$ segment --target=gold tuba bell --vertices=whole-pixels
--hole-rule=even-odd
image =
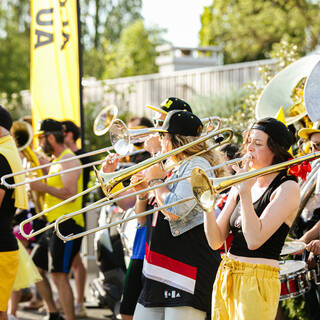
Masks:
[[[14,139],[17,145],[18,151],[22,152],[28,163],[32,167],[38,167],[40,164],[38,159],[36,155],[30,147],[33,137],[33,133],[31,125],[25,121],[14,121],[10,132]],[[31,199],[34,204],[36,212],[38,213],[42,211],[44,206],[44,195],[42,192],[34,191],[29,190],[29,194]],[[38,178],[43,175],[41,169],[35,171]]]

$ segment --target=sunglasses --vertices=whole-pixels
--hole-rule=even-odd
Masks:
[[[311,142],[312,149],[313,148],[317,150],[320,150],[320,142],[318,143]]]
[[[157,127],[161,127],[163,125],[164,121],[165,120],[159,119],[153,119],[154,126]]]

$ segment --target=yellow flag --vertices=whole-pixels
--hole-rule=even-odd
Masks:
[[[286,126],[286,123],[284,111],[282,105],[276,117],[276,119],[285,124]],[[292,147],[289,147],[291,148],[287,151],[292,155],[293,155],[292,151]]]
[[[46,118],[53,118],[59,120],[71,119],[80,127],[80,105],[79,62],[78,33],[77,4],[77,0],[31,0],[31,96],[33,125],[35,130],[39,129],[39,122]]]

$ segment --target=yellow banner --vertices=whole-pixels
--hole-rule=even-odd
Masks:
[[[39,122],[46,118],[53,118],[57,120],[63,120],[68,119],[73,121],[80,127],[80,103],[79,70],[78,31],[77,8],[77,0],[31,0],[31,97],[33,126],[36,131],[39,127]]]

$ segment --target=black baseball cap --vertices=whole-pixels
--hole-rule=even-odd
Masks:
[[[176,110],[182,110],[190,112],[192,112],[192,110],[189,104],[183,100],[175,97],[169,97],[161,103],[159,107],[155,106],[145,106],[157,112],[161,113],[166,114],[171,111]]]
[[[13,123],[12,118],[10,114],[5,108],[0,105],[0,126],[4,127],[6,130],[10,131],[12,124]]]
[[[285,124],[274,118],[268,117],[258,120],[252,127],[252,129],[257,129],[263,131],[269,135],[274,141],[287,150],[289,150],[289,149],[294,142],[294,138],[292,134]]]
[[[35,135],[39,135],[44,133],[59,132],[63,132],[63,126],[61,122],[50,118],[47,118],[42,121],[40,126],[40,130],[35,133]]]
[[[197,116],[190,112],[187,111],[177,110],[172,111],[168,112],[167,116],[161,128],[157,129],[158,132],[163,132],[173,134],[179,134],[185,136],[200,136],[202,131],[203,125],[201,121]]]

